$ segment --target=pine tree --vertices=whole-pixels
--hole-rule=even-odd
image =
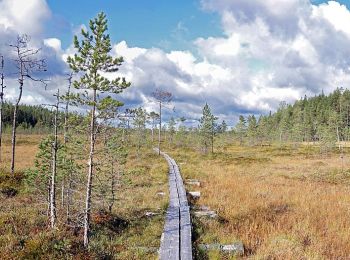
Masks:
[[[106,202],[108,210],[111,214],[117,196],[116,192],[118,187],[120,187],[121,183],[121,176],[123,172],[123,168],[126,163],[128,153],[125,147],[122,142],[120,142],[121,135],[113,129],[111,134],[107,133],[106,140],[104,143],[101,155],[101,161],[99,165],[101,172],[99,178],[99,194],[104,202]]]
[[[186,127],[184,123],[185,123],[186,119],[185,117],[182,117],[178,119],[179,123],[178,131],[176,133],[176,144],[179,146],[184,146],[184,145],[186,142],[187,135],[187,131]]]
[[[139,158],[140,155],[140,152],[141,148],[146,142],[146,126],[148,114],[147,114],[146,110],[141,107],[134,110],[134,119],[133,124],[136,131],[137,154]]]
[[[89,30],[85,31],[83,28],[81,32],[82,38],[81,43],[76,35],[74,38],[74,46],[77,52],[73,57],[68,57],[67,61],[71,69],[76,73],[81,76],[79,80],[74,81],[73,85],[76,89],[84,91],[74,95],[74,100],[83,106],[88,106],[90,109],[90,149],[88,163],[88,176],[86,188],[86,202],[84,216],[84,246],[87,247],[89,243],[91,204],[91,196],[94,168],[95,147],[97,135],[97,115],[101,116],[106,111],[112,111],[123,104],[110,96],[105,96],[109,94],[116,94],[120,93],[126,88],[130,86],[130,83],[126,82],[125,78],[117,78],[110,80],[101,73],[115,72],[118,71],[118,67],[123,63],[123,57],[113,58],[110,54],[112,49],[110,37],[107,33],[107,21],[105,13],[99,13],[97,17],[90,21],[89,26]]]
[[[154,141],[154,130],[156,126],[156,121],[159,120],[159,114],[155,113],[157,112],[152,111],[149,115],[149,116],[151,120],[152,126],[151,130],[152,140],[152,144]]]
[[[257,134],[257,123],[256,119],[254,115],[250,115],[252,116],[248,116],[248,120],[247,135],[251,144],[254,145],[256,140]]]
[[[256,138],[257,142],[262,146],[266,138],[267,132],[267,125],[266,120],[267,122],[267,117],[265,116],[260,116],[257,122],[256,134]]]
[[[239,118],[239,120],[235,128],[235,130],[239,138],[240,144],[240,146],[242,146],[244,141],[244,139],[246,135],[247,128],[246,124],[246,120],[245,120],[244,116],[240,115]]]
[[[227,124],[225,120],[223,120],[221,124],[221,129],[222,133],[225,133],[226,132],[228,128]]]
[[[176,123],[174,118],[172,117],[171,117],[168,123],[168,128],[169,134],[170,144],[174,144],[173,143],[174,136],[176,132]]]
[[[202,116],[200,120],[200,126],[199,126],[202,144],[204,148],[205,153],[207,153],[209,147],[211,147],[211,152],[214,153],[214,144],[215,126],[215,122],[217,119],[211,112],[211,110],[207,103],[206,103],[203,109]]]

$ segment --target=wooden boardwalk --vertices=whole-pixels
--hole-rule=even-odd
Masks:
[[[187,260],[192,259],[192,240],[191,227],[190,210],[188,204],[185,187],[178,167],[175,161],[165,153],[161,152],[161,153],[167,161],[169,166],[169,205],[166,216],[165,224],[162,236],[159,254],[160,260],[169,260],[167,259],[176,260],[180,259],[183,260]]]

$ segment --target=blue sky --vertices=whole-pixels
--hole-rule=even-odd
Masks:
[[[31,34],[34,46],[42,48],[42,52],[49,65],[47,76],[51,79],[47,91],[28,81],[23,96],[23,103],[40,104],[53,102],[53,94],[60,88],[64,89],[67,83],[66,74],[69,69],[66,63],[66,57],[75,53],[71,45],[73,35],[79,32],[81,25],[86,24],[101,11],[105,12],[109,21],[109,30],[113,46],[112,55],[123,56],[125,61],[117,74],[109,77],[124,76],[133,86],[117,97],[129,107],[144,106],[149,112],[157,109],[150,95],[158,87],[172,92],[174,97],[175,115],[169,110],[168,116],[199,118],[206,102],[210,105],[215,115],[231,124],[235,122],[240,114],[266,114],[277,109],[281,101],[291,103],[305,96],[314,96],[322,92],[329,93],[340,86],[350,88],[350,13],[350,1],[266,0],[87,0],[0,0],[0,53],[9,54],[8,43],[21,33]],[[17,78],[9,78],[7,84],[6,100],[12,102],[17,98]]]
[[[350,4],[350,0],[337,0],[337,2],[338,2],[345,5],[349,6]],[[329,1],[319,0],[313,0],[310,2],[317,4],[325,3]]]
[[[139,46],[147,48],[156,47],[168,50],[175,49],[180,50],[191,48],[191,41],[199,37],[215,37],[223,34],[220,24],[220,17],[218,13],[207,11],[202,8],[199,0],[94,0],[47,0],[53,15],[46,30],[47,37],[57,37],[61,39],[63,47],[67,47],[71,42],[74,29],[83,24],[85,24],[100,11],[104,11],[107,15],[110,22],[110,33],[115,41],[125,40],[132,46]],[[328,2],[323,0],[312,0],[311,3],[318,4]],[[340,0],[339,3],[350,6],[350,0]]]
[[[109,22],[110,33],[114,41],[126,40],[132,46],[138,46],[147,48],[158,47],[165,49],[183,49],[187,48],[190,41],[199,37],[218,36],[222,35],[220,24],[220,16],[216,13],[205,11],[201,8],[199,1],[185,0],[178,0],[174,1],[164,0],[98,0],[77,0],[73,1],[67,0],[47,0],[53,15],[50,25],[46,30],[47,37],[57,37],[61,39],[64,47],[66,47],[72,42],[72,29],[86,23],[100,11],[104,11],[107,15]]]

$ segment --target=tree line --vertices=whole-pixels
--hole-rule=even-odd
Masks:
[[[45,128],[51,128],[53,121],[53,114],[51,109],[44,107],[40,105],[34,105],[20,104],[18,108],[17,117],[17,126],[24,129],[35,128],[39,129],[44,127]],[[8,102],[4,102],[3,106],[3,110],[2,119],[3,127],[7,129],[11,127],[13,120],[14,105]]]
[[[233,133],[240,144],[265,144],[273,142],[316,142],[333,146],[336,142],[349,141],[350,137],[350,91],[347,89],[339,88],[328,95],[322,93],[313,97],[305,97],[298,100],[293,104],[288,104],[285,102],[281,102],[276,112],[258,117],[251,115],[246,117],[240,116],[238,122],[234,128]]]

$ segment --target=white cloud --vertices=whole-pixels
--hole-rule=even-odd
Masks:
[[[339,3],[335,1],[330,1],[326,4],[322,4],[318,7],[314,6],[313,11],[313,15],[316,17],[322,17],[328,21],[333,25],[336,30],[342,32],[346,34],[350,37],[350,26],[349,28],[350,20],[350,13],[346,6]]]
[[[135,48],[130,48],[128,47],[126,42],[124,41],[121,42],[117,44],[113,47],[113,51],[114,55],[118,56],[122,56],[126,62],[131,63],[134,59],[143,54],[146,52],[146,49],[134,47]]]
[[[198,47],[204,56],[205,55],[211,57],[223,57],[221,56],[227,57],[234,56],[238,54],[240,50],[240,39],[238,34],[233,34],[226,38],[215,38],[211,37],[207,39],[200,38],[195,41],[195,43]]]
[[[0,0],[0,24],[6,29],[11,29],[19,33],[25,33],[31,35],[35,35],[41,32],[44,24],[45,19],[49,18],[51,13],[47,4],[45,0]]]
[[[350,83],[349,71],[350,63],[347,58],[350,54],[350,41],[349,36],[350,12],[346,7],[333,1],[318,6],[312,4],[307,0],[259,0],[255,1],[237,0],[203,0],[202,4],[205,9],[217,12],[221,15],[222,26],[225,37],[198,38],[193,42],[198,51],[197,55],[188,51],[171,51],[167,53],[158,49],[142,50],[127,47],[125,41],[118,44],[121,53],[129,57],[123,71],[133,79],[135,87],[128,90],[135,99],[139,90],[147,96],[154,87],[168,88],[176,95],[180,112],[187,113],[189,108],[192,116],[199,114],[204,103],[209,102],[217,114],[234,117],[238,113],[264,113],[276,109],[281,101],[291,102],[304,96],[317,94],[323,90],[327,92]],[[185,106],[186,101],[192,106]]]
[[[46,38],[48,39],[44,39],[44,45],[48,46],[46,47],[51,47],[53,49],[58,53],[62,52],[61,43],[61,41],[59,39],[55,38]]]

